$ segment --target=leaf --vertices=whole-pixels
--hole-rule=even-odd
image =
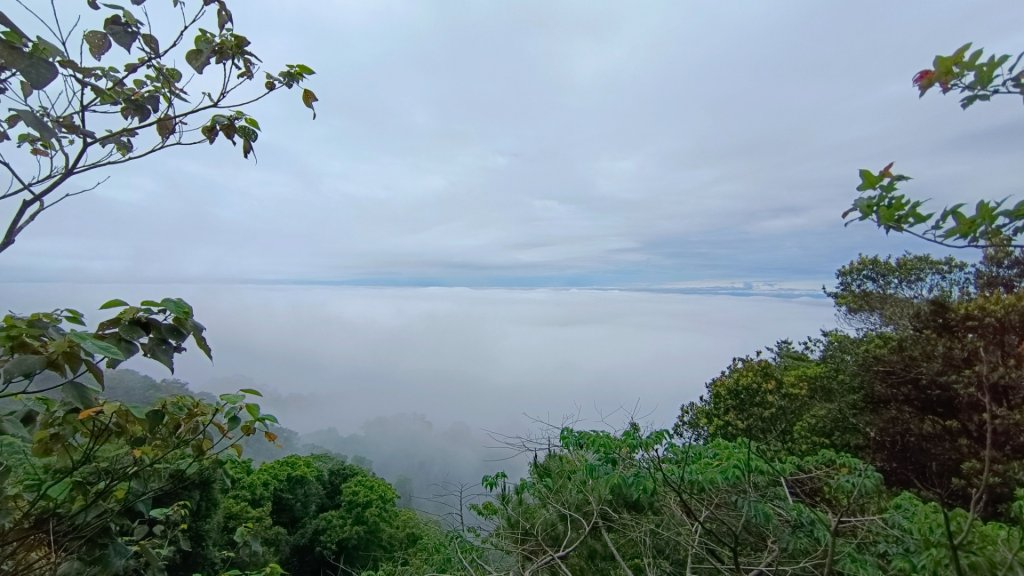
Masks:
[[[202,74],[204,69],[210,62],[211,51],[195,48],[186,52],[185,57],[186,62],[199,74]]]
[[[161,426],[166,419],[166,415],[164,411],[157,409],[151,409],[145,415],[147,431],[152,434],[155,430]]]
[[[34,355],[18,355],[7,362],[0,370],[0,380],[5,384],[17,379],[34,376],[40,373],[46,369],[48,362],[46,356]]]
[[[126,307],[130,306],[129,303],[121,299],[113,299],[107,301],[99,307],[99,310],[104,310],[113,308]]]
[[[29,82],[25,80],[20,80],[20,86],[23,98],[28,99],[32,94],[34,90]]]
[[[96,405],[97,401],[93,390],[81,382],[75,381],[71,381],[66,383],[61,387],[62,395],[73,404],[77,407],[83,409]]]
[[[194,330],[192,334],[193,339],[198,347],[208,359],[212,360],[212,350],[208,342],[202,332]]]
[[[278,438],[278,436],[274,433],[269,431],[265,431],[264,434],[265,438],[270,442],[275,442]]]
[[[78,420],[83,420],[88,418],[103,410],[103,404],[94,407],[83,410],[79,412],[78,416]]]
[[[31,110],[17,109],[11,109],[27,126],[39,134],[44,140],[52,140],[58,136],[57,131]]]
[[[218,25],[219,31],[223,32],[227,25],[233,23],[233,15],[223,2],[218,5],[217,13]]]
[[[155,126],[159,136],[165,141],[173,135],[175,131],[174,119],[169,116],[165,115],[159,118]]]
[[[160,48],[158,39],[154,35],[146,33],[141,34],[141,41],[144,46],[151,54],[156,55],[160,53]]]
[[[96,363],[84,359],[83,364],[89,374],[96,382],[100,387],[104,387],[104,373]]]
[[[240,125],[236,127],[236,132],[242,139],[253,143],[257,141],[259,134],[255,129],[247,125]]]
[[[0,38],[0,62],[11,68],[15,69],[35,90],[43,90],[58,77],[59,71],[56,64],[43,57],[24,50],[5,39]]]
[[[112,45],[110,36],[106,32],[95,30],[90,30],[85,32],[84,39],[89,49],[90,54],[98,61],[111,49]]]
[[[228,404],[238,404],[244,402],[245,398],[243,394],[221,394],[219,397],[220,400]]]
[[[89,333],[76,331],[73,331],[68,334],[68,338],[78,344],[82,349],[94,354],[117,360],[126,360],[127,358],[122,351],[112,344],[104,341]]]
[[[248,388],[244,388],[239,390],[239,392],[260,397],[263,397],[262,393],[255,389]]]
[[[303,89],[302,96],[302,101],[305,106],[313,111],[313,119],[317,118],[316,117],[316,112],[313,104],[319,100],[313,91],[307,88]]]
[[[159,329],[163,336],[165,338],[173,342],[180,343],[184,342],[188,337],[188,333],[177,326],[165,323],[160,325]]]
[[[192,309],[185,301],[179,298],[165,298],[160,301],[160,306],[166,309],[174,315],[185,318],[192,318]]]
[[[118,327],[118,333],[124,338],[133,341],[138,341],[144,339],[147,335],[143,329],[137,325],[129,322],[128,324],[124,324]]]
[[[115,14],[107,18],[104,22],[104,31],[109,35],[111,40],[123,48],[130,53],[132,46],[139,37],[139,33],[128,24],[123,21],[121,15]]]
[[[24,424],[15,418],[8,418],[0,418],[0,435],[7,436],[12,436],[26,439],[30,439],[30,435]]]
[[[152,550],[142,542],[138,542],[136,546],[142,553],[143,556],[149,564],[152,570],[159,572],[162,567],[160,560]]]
[[[151,337],[147,343],[142,346],[145,355],[150,358],[162,364],[169,369],[173,375],[174,370],[174,360],[175,348],[172,343],[163,338],[155,338]]]

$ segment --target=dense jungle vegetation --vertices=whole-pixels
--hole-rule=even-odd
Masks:
[[[922,245],[964,248],[981,259],[912,254],[857,257],[838,271],[830,296],[844,327],[796,342],[781,341],[732,362],[695,401],[684,403],[672,430],[647,430],[630,421],[617,430],[558,429],[551,437],[519,446],[534,458],[522,478],[499,471],[483,475],[479,486],[451,486],[444,506],[424,515],[411,501],[415,477],[392,485],[373,472],[373,463],[357,455],[359,438],[326,434],[300,438],[260,407],[257,389],[219,395],[195,394],[182,381],[156,380],[117,369],[127,359],[140,356],[172,368],[187,346],[213,357],[192,306],[175,297],[132,304],[115,298],[103,304],[101,322],[72,309],[6,314],[0,326],[0,575],[78,575],[500,575],[1024,575],[1024,202],[985,201],[933,211],[898,190],[910,179],[889,167],[860,171],[859,196],[844,217],[922,239]],[[38,14],[45,27],[0,12],[0,99],[13,113],[0,121],[0,163],[14,182],[0,199],[17,206],[0,242],[0,252],[13,248],[18,235],[50,206],[95,187],[87,174],[181,146],[228,141],[250,157],[261,129],[245,106],[293,87],[310,110],[318,98],[305,84],[314,71],[301,64],[263,75],[248,39],[235,31],[227,1],[172,2],[180,17],[158,36],[139,0],[126,7],[89,1],[82,22],[57,11]],[[959,94],[963,109],[995,97],[1024,95],[1019,56],[989,56],[967,44],[913,77],[918,90]]]

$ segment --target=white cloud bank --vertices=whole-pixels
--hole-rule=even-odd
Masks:
[[[252,385],[290,397],[276,401],[283,424],[304,431],[332,424],[347,431],[374,416],[417,411],[440,423],[462,420],[477,428],[520,431],[525,425],[524,413],[556,421],[580,409],[586,418],[636,404],[659,425],[670,425],[681,403],[698,397],[704,382],[724,368],[733,356],[749,353],[782,337],[800,339],[834,323],[830,303],[820,299],[791,299],[579,290],[476,290],[456,288],[372,288],[269,286],[140,286],[41,284],[0,284],[0,299],[9,308],[24,311],[70,305],[88,312],[110,297],[134,299],[180,295],[194,304],[214,346],[215,362],[212,366],[196,352],[187,353],[177,375],[204,388]],[[146,370],[156,376],[166,373],[151,367]],[[102,312],[87,313],[91,319],[102,318]]]

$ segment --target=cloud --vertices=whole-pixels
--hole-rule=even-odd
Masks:
[[[133,300],[170,295],[183,296],[194,305],[214,347],[214,365],[192,350],[180,360],[177,375],[201,388],[216,390],[252,386],[274,392],[268,401],[286,426],[305,431],[332,425],[349,432],[370,417],[405,412],[424,413],[438,423],[464,421],[475,427],[507,432],[523,430],[528,423],[523,414],[558,422],[564,414],[580,412],[587,418],[635,406],[659,425],[670,425],[681,403],[697,398],[705,382],[725,367],[733,356],[746,354],[784,337],[802,339],[834,324],[830,302],[820,299],[582,290],[477,290],[461,288],[369,288],[326,286],[168,286],[53,284],[0,284],[0,295],[8,307],[25,312],[49,308],[56,302],[86,311],[89,318],[98,320],[103,314],[87,312],[112,296]],[[135,362],[128,366],[164,378],[167,374],[151,363]],[[749,286],[747,293],[771,295],[770,287]],[[722,287],[735,292],[744,286]]]
[[[39,220],[0,264],[3,280],[176,281],[307,280],[488,285],[651,283],[718,278],[749,280],[823,279],[859,251],[895,251],[925,245],[884,237],[865,225],[844,229],[838,216],[852,199],[856,168],[898,160],[897,167],[916,177],[907,190],[943,202],[1016,192],[1009,168],[1017,158],[1011,126],[1021,113],[1016,102],[986,105],[962,114],[951,97],[917,99],[908,78],[935,55],[970,39],[1000,52],[1018,49],[1024,37],[1007,15],[1018,8],[1008,0],[971,3],[870,2],[847,6],[815,2],[660,2],[621,4],[522,2],[506,5],[440,2],[405,3],[324,1],[286,9],[265,0],[238,5],[234,16],[270,67],[301,60],[317,68],[318,119],[312,123],[292,93],[254,108],[264,127],[256,164],[245,163],[230,146],[184,150],[116,170],[104,188],[60,207]]]

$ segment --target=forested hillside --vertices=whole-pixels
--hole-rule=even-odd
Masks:
[[[259,390],[247,388],[214,396],[173,378],[160,380],[118,367],[134,357],[171,372],[182,353],[212,356],[215,348],[191,304],[172,297],[133,303],[113,298],[88,315],[71,308],[6,313],[0,326],[0,575],[296,576],[871,575],[1021,575],[1024,566],[1024,202],[986,201],[936,210],[899,191],[911,181],[890,166],[860,172],[858,195],[844,218],[920,239],[921,254],[851,255],[827,290],[842,326],[797,342],[783,340],[733,360],[697,399],[680,397],[680,414],[672,429],[648,429],[629,419],[598,429],[548,428],[537,438],[498,437],[518,460],[491,459],[479,432],[464,426],[437,427],[418,414],[376,418],[351,435],[331,429],[300,435],[264,409]],[[0,163],[14,178],[0,199],[18,205],[0,243],[0,253],[11,249],[26,227],[56,203],[81,194],[77,178],[176,147],[231,142],[247,160],[262,130],[248,111],[253,103],[296,88],[300,105],[313,110],[318,97],[304,85],[314,71],[299,63],[265,74],[248,38],[236,32],[226,0],[174,4],[173,32],[152,25],[139,0],[128,7],[89,1],[83,26],[53,6],[15,18],[0,10],[0,99],[13,113],[0,122]],[[962,108],[1024,93],[1022,56],[991,56],[967,44],[913,77],[921,96],[933,91],[959,95]]]

